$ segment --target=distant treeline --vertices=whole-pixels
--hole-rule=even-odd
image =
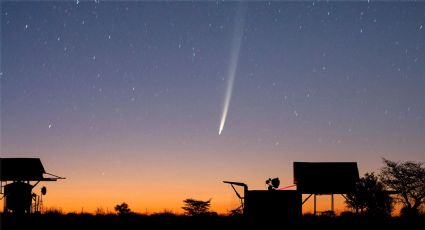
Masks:
[[[2,230],[23,229],[41,229],[45,230],[56,229],[71,229],[75,230],[92,229],[143,229],[150,228],[161,229],[171,227],[178,229],[193,229],[218,228],[225,227],[239,229],[243,228],[252,229],[253,227],[263,229],[266,227],[281,228],[288,225],[298,227],[320,226],[335,227],[343,226],[356,227],[378,225],[382,227],[425,226],[425,215],[420,215],[413,217],[383,217],[379,218],[362,215],[356,215],[352,213],[344,213],[339,216],[321,216],[305,215],[300,220],[290,223],[286,223],[279,220],[269,220],[253,223],[241,216],[228,216],[221,215],[199,216],[176,215],[168,212],[149,215],[131,213],[127,215],[121,215],[109,214],[103,215],[97,214],[78,214],[72,213],[66,214],[54,213],[36,214],[19,216],[2,213],[0,222]]]

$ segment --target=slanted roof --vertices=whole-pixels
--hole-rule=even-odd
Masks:
[[[294,162],[294,182],[297,186],[298,191],[304,194],[345,194],[354,191],[356,182],[360,179],[356,162]]]
[[[48,178],[44,178],[42,174],[46,173],[42,164],[39,158],[0,158],[0,181],[32,181],[51,180]]]

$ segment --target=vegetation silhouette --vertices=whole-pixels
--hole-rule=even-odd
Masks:
[[[401,211],[401,215],[406,216],[415,216],[419,214],[421,208],[425,202],[425,170],[424,163],[420,162],[404,161],[406,162],[394,162],[383,158],[385,166],[381,170],[380,177],[383,183],[387,188],[397,192],[396,199],[398,202],[402,203],[403,207]]]
[[[183,200],[184,204],[185,205],[181,208],[184,210],[185,210],[185,215],[192,216],[201,216],[212,215],[216,215],[216,213],[210,211],[211,199],[206,201],[198,200],[190,198]]]
[[[114,208],[118,215],[127,215],[131,213],[131,209],[129,207],[127,203],[123,202],[122,204],[119,204],[114,207],[116,208]]]
[[[243,210],[240,206],[236,208],[229,211],[228,214],[230,216],[242,216],[243,214]]]
[[[367,173],[357,182],[355,192],[346,194],[346,198],[347,198],[345,202],[349,208],[356,210],[356,213],[364,214],[377,217],[386,217],[390,216],[393,209],[393,199],[390,195],[385,189],[384,185],[374,173]]]
[[[397,216],[384,219],[374,218],[364,215],[357,215],[351,212],[346,212],[336,216],[315,216],[311,214],[304,214],[301,220],[295,223],[289,223],[283,222],[279,219],[271,218],[264,222],[252,223],[254,222],[247,222],[243,216],[216,215],[196,216],[180,215],[169,213],[157,213],[150,215],[136,213],[132,213],[127,215],[107,214],[73,213],[47,213],[18,216],[7,213],[1,214],[1,230],[28,229],[41,229],[46,230],[55,229],[76,229],[80,230],[87,229],[146,229],[153,228],[158,229],[174,227],[178,229],[182,228],[184,229],[227,228],[231,227],[236,229],[245,228],[256,228],[263,229],[271,227],[276,228],[290,227],[299,228],[313,226],[317,227],[326,226],[333,226],[338,227],[349,226],[355,228],[373,226],[378,225],[384,227],[410,227],[421,228],[425,227],[425,215],[419,214],[415,219],[399,217]]]

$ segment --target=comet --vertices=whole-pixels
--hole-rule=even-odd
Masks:
[[[231,99],[232,95],[233,87],[236,75],[239,57],[242,40],[244,24],[244,19],[245,11],[243,7],[239,7],[235,19],[233,37],[231,45],[230,59],[229,67],[227,73],[227,80],[226,84],[224,101],[223,106],[218,133],[220,136],[224,128],[229,109]]]

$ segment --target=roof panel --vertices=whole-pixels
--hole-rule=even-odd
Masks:
[[[38,158],[0,158],[0,181],[13,181],[18,180],[29,181],[33,181],[44,180],[43,175],[45,171],[40,159]]]
[[[359,178],[358,168],[356,162],[294,162],[294,182],[297,186],[297,190],[304,194],[345,194],[351,192],[355,189],[355,185]]]

